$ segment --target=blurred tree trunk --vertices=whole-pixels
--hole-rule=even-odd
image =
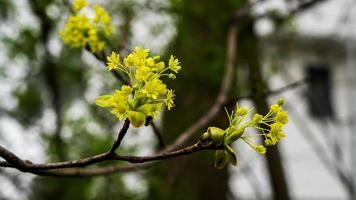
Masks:
[[[188,1],[183,1],[176,7],[179,20],[177,27],[178,31],[176,39],[173,45],[171,54],[176,55],[180,60],[182,64],[182,74],[172,83],[177,94],[176,103],[176,108],[171,111],[164,114],[163,127],[164,138],[167,144],[171,143],[178,135],[193,123],[211,107],[218,93],[224,71],[226,52],[226,37],[232,10],[238,6],[235,1],[217,1],[192,0]],[[153,170],[149,199],[217,199],[222,200],[227,199],[228,189],[228,178],[227,169],[218,170],[213,167],[214,163],[214,152],[202,152],[191,156],[177,159],[167,162]],[[227,118],[225,113],[221,112],[218,120],[212,123],[216,126],[226,127],[227,123]],[[201,134],[207,130],[200,130],[190,143],[196,142]]]
[[[254,31],[254,19],[248,17],[241,20],[239,24],[240,29],[239,36],[239,60],[243,63],[248,67],[249,80],[248,83],[250,90],[250,92],[253,96],[253,101],[255,105],[257,112],[265,114],[268,112],[269,108],[265,91],[268,91],[268,86],[263,76],[262,68],[259,57],[258,44],[258,39]],[[268,148],[266,155],[267,166],[270,177],[271,186],[273,198],[277,200],[286,200],[290,199],[287,183],[279,151],[278,145]]]

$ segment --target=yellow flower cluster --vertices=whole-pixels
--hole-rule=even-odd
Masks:
[[[174,91],[167,88],[160,78],[166,76],[169,78],[174,79],[176,75],[174,73],[178,73],[181,68],[179,60],[171,56],[168,62],[168,66],[162,61],[161,61],[159,56],[149,57],[149,49],[147,49],[136,47],[133,52],[126,57],[122,63],[120,59],[120,55],[114,52],[109,56],[107,58],[107,68],[110,72],[112,70],[117,70],[122,72],[128,76],[132,86],[126,85],[122,86],[121,90],[117,90],[114,94],[101,96],[97,98],[96,102],[98,106],[102,107],[111,108],[111,113],[117,116],[119,120],[126,118],[128,118],[133,126],[138,127],[142,126],[144,124],[147,117],[154,117],[158,115],[165,104],[169,111],[174,105]],[[166,73],[169,71],[174,72],[172,73]]]
[[[247,119],[251,111],[252,110],[244,106],[237,106],[235,111],[230,114],[227,112],[230,126],[224,130],[217,127],[209,127],[207,131],[201,137],[201,142],[203,146],[213,145],[222,148],[221,150],[217,150],[215,156],[215,167],[219,169],[224,168],[228,162],[236,166],[236,154],[230,146],[231,144],[239,139],[241,139],[260,154],[266,154],[266,146],[276,145],[280,140],[286,136],[283,131],[283,127],[288,121],[288,112],[283,110],[282,106],[284,103],[284,99],[279,99],[276,104],[273,104],[270,108],[269,112],[264,116],[258,114],[254,114],[251,120]],[[257,144],[250,140],[251,137],[261,136],[265,137],[264,144],[265,145]],[[261,133],[250,135],[245,134],[246,128],[254,128],[262,132]]]
[[[60,31],[60,35],[64,42],[69,45],[75,48],[84,47],[88,46],[92,52],[99,52],[103,50],[105,46],[104,38],[110,36],[112,30],[111,19],[108,13],[99,5],[95,4],[91,7],[95,12],[94,18],[90,18],[84,13],[83,9],[88,8],[88,3],[84,0],[75,0],[72,6],[74,13],[68,20],[64,28]]]

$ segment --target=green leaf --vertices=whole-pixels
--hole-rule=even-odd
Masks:
[[[225,150],[217,150],[215,153],[215,162],[214,164],[215,168],[219,169],[223,169],[225,167],[228,162],[229,161],[226,153],[225,154]]]
[[[104,95],[102,96],[101,96],[96,99],[96,104],[101,107],[110,107],[110,99],[113,97],[110,95]]]

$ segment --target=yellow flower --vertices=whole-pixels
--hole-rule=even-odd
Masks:
[[[59,33],[64,42],[72,47],[77,48],[89,46],[92,52],[99,52],[103,50],[105,46],[104,39],[103,37],[108,37],[111,33],[112,28],[110,16],[108,14],[103,8],[98,5],[94,5],[93,8],[96,14],[95,13],[94,19],[90,18],[86,15],[82,13],[78,13],[81,9],[87,6],[87,2],[84,0],[75,0],[72,6],[75,12],[75,15],[70,16],[65,26]],[[105,34],[99,34],[103,32]]]
[[[148,81],[144,87],[143,86],[142,93],[147,97],[152,99],[156,99],[161,96],[166,94],[167,90],[166,89],[166,85],[162,83],[162,81],[158,79],[155,79]]]
[[[238,107],[237,111],[236,109],[236,114],[239,116],[244,116],[248,114],[249,113],[249,109],[245,106],[241,106],[243,107]]]
[[[175,56],[171,55],[169,60],[169,64],[167,65],[169,65],[169,69],[170,69],[176,73],[178,73],[178,72],[181,68],[179,60],[173,57]]]
[[[288,123],[289,119],[288,118],[288,112],[286,111],[280,111],[282,112],[278,112],[276,116],[276,122],[278,122],[284,124]]]
[[[117,116],[117,118],[121,120],[127,116],[126,112],[129,110],[128,98],[132,91],[132,88],[128,86],[122,86],[121,90],[116,90],[114,94],[101,96],[96,99],[96,104],[101,107],[107,107],[112,108],[111,113]]]
[[[60,35],[64,42],[76,48],[80,47],[84,47],[88,41],[88,37],[83,34],[87,32],[93,28],[88,17],[83,15],[79,15],[81,16],[72,16],[69,18],[67,23],[63,30],[60,31]]]
[[[169,111],[174,105],[174,91],[167,89],[167,87],[160,78],[167,75],[170,79],[176,76],[171,73],[163,73],[170,67],[166,67],[165,63],[161,61],[159,56],[149,57],[149,51],[151,50],[138,47],[136,47],[133,52],[124,58],[124,65],[120,64],[120,58],[119,54],[112,52],[110,56],[107,57],[107,69],[110,70],[118,69],[125,73],[129,77],[132,87],[127,85],[122,86],[120,90],[116,90],[114,94],[110,95],[104,95],[97,98],[96,103],[98,106],[111,109],[111,113],[117,116],[118,119],[128,118],[132,124],[136,127],[142,126],[148,116],[155,117],[159,115],[164,105],[166,105]],[[173,69],[177,70],[181,67],[174,66],[179,64],[177,59],[173,60]],[[93,31],[93,36],[96,32]]]
[[[120,63],[120,55],[114,52],[113,51],[111,55],[107,57],[107,68],[109,71],[117,69]]]
[[[136,71],[135,77],[137,81],[141,82],[143,81],[147,81],[151,75],[153,75],[151,68],[144,66],[143,67],[137,68]]]
[[[88,4],[86,0],[75,0],[72,5],[73,10],[76,12],[77,12],[86,7],[87,7]]]
[[[258,114],[254,114],[253,116],[253,120],[252,118],[253,122],[258,123],[260,123],[262,121],[263,117],[262,115]]]
[[[281,123],[272,123],[270,127],[270,131],[267,135],[271,140],[273,145],[277,144],[279,140],[285,137],[285,135],[282,129],[283,128],[283,124]]]
[[[125,118],[126,117],[126,113],[129,109],[128,98],[128,94],[126,94],[123,92],[119,90],[116,90],[113,96],[112,100],[113,102],[111,107],[112,107],[111,113],[117,116],[118,119],[121,120]]]
[[[151,57],[147,58],[145,61],[145,65],[148,67],[153,68],[155,65],[155,60]]]
[[[134,67],[135,65],[135,58],[133,54],[129,54],[124,60],[124,65],[127,67]]]
[[[129,95],[131,94],[133,90],[130,86],[126,85],[123,85],[121,88],[121,90],[124,94]]]
[[[95,11],[94,22],[98,24],[98,26],[102,26],[103,30],[105,35],[108,36],[111,34],[112,28],[111,22],[111,18],[104,8],[103,8],[97,4],[95,4],[94,3],[93,8]]]
[[[159,72],[164,70],[165,68],[165,63],[163,62],[158,62],[153,68],[155,71]]]
[[[173,106],[174,108],[174,99],[175,95],[173,90],[167,90],[167,96],[165,102],[167,106],[168,110],[170,110]]]
[[[145,49],[140,47],[135,47],[134,51],[134,55],[136,58],[137,59],[143,60],[146,59],[149,54],[150,49],[149,51],[149,49]]]
[[[149,54],[149,49],[139,48],[141,47],[135,47],[134,52],[130,54],[124,59],[124,63],[126,67],[135,67],[139,68],[140,67],[145,66],[146,63],[146,59]]]
[[[275,113],[277,113],[281,111],[282,110],[280,106],[278,104],[274,104],[270,106],[270,112]]]
[[[155,117],[159,115],[161,110],[162,110],[162,103],[157,103],[153,104],[145,104],[141,106],[138,109],[137,107],[137,111],[141,112],[145,114],[147,116]]]
[[[96,29],[90,29],[88,32],[88,43],[90,48],[92,52],[99,52],[103,50],[105,45],[105,43],[101,41],[100,40],[99,35]]]

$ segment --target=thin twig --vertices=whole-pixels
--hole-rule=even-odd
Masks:
[[[158,160],[162,160],[175,157],[180,156],[191,154],[203,150],[211,150],[220,149],[220,147],[210,146],[203,147],[200,142],[199,142],[192,145],[175,151],[169,152],[165,152],[154,155],[148,156],[122,156],[111,152],[107,152],[93,156],[77,160],[71,161],[60,162],[40,164],[35,164],[31,162],[25,161],[21,159],[11,152],[0,146],[0,156],[4,158],[7,161],[1,161],[0,166],[19,169],[19,170],[32,173],[35,172],[39,172],[40,170],[61,169],[67,168],[82,167],[105,161],[115,160],[120,161],[126,161],[132,163],[143,163]]]
[[[110,153],[114,153],[116,149],[120,146],[121,142],[123,139],[129,128],[130,123],[129,119],[126,119],[122,128],[119,132],[117,140],[115,141],[110,150]]]

